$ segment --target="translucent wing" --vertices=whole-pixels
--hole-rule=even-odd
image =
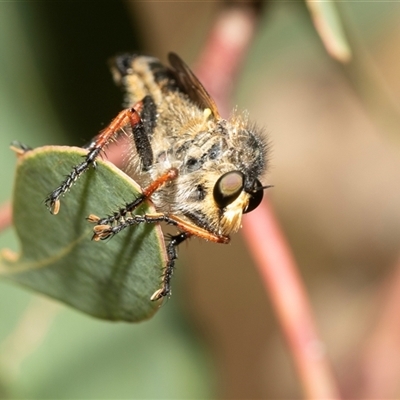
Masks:
[[[186,93],[193,102],[203,109],[209,108],[215,118],[220,118],[219,112],[215,103],[202,84],[190,69],[179,56],[174,53],[169,53],[168,56],[169,61],[178,84],[182,90]]]

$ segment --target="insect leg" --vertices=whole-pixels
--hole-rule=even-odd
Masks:
[[[177,260],[177,246],[192,235],[187,232],[182,232],[171,237],[167,247],[167,262],[163,276],[163,282],[162,287],[155,292],[151,297],[150,300],[154,301],[169,295],[171,291],[171,286],[170,284],[174,269],[176,258]],[[118,233],[127,227],[133,225],[137,225],[141,223],[155,223],[164,221],[168,222],[168,218],[163,214],[146,214],[142,216],[138,215],[133,215],[132,218],[128,218],[117,226],[112,227],[108,225],[96,225],[94,228],[93,240],[104,240]]]
[[[66,193],[80,176],[89,169],[90,165],[95,165],[96,160],[99,155],[111,141],[116,139],[123,131],[124,126],[130,124],[133,130],[141,121],[139,114],[143,107],[142,103],[138,102],[134,107],[121,111],[105,129],[100,134],[96,136],[88,147],[88,152],[83,162],[73,167],[72,171],[66,178],[61,185],[49,194],[45,200],[46,205],[52,214],[57,214],[60,206],[60,196]]]
[[[223,244],[229,243],[230,239],[228,236],[218,235],[215,234],[181,219],[173,215],[169,215],[161,213],[153,213],[155,214],[133,215],[124,219],[114,226],[107,224],[98,224],[93,228],[94,234],[92,238],[95,241],[107,239],[117,234],[127,227],[144,223],[153,223],[164,222],[170,225],[176,226],[179,229],[191,235],[210,241]]]
[[[153,164],[153,152],[150,141],[152,135],[156,124],[157,116],[157,108],[152,97],[148,95],[142,99],[143,108],[141,115],[141,122],[132,127],[132,134],[136,149],[138,155],[141,163],[141,167],[143,171],[148,171]]]
[[[163,283],[161,288],[154,292],[150,299],[151,301],[155,301],[160,299],[163,297],[168,297],[171,293],[171,282],[172,276],[174,271],[175,263],[178,257],[177,250],[177,246],[192,235],[186,232],[182,232],[178,234],[171,236],[169,242],[167,246],[167,253],[168,259],[163,276]]]
[[[95,223],[98,225],[110,225],[118,221],[122,218],[126,217],[126,215],[134,210],[146,200],[150,198],[153,193],[166,183],[171,181],[177,178],[178,174],[178,170],[175,168],[171,168],[163,174],[153,181],[143,190],[142,194],[133,201],[127,204],[121,208],[112,215],[104,218],[100,218],[95,215],[91,215],[87,218],[89,222]]]
[[[92,239],[96,241],[108,239],[129,226],[136,225],[143,223],[152,223],[165,222],[168,224],[173,225],[183,231],[177,235],[172,236],[167,248],[168,261],[163,276],[163,287],[159,289],[151,296],[151,300],[157,300],[170,294],[170,282],[172,277],[177,255],[176,247],[185,240],[191,236],[195,236],[218,243],[229,243],[230,238],[226,236],[220,236],[206,230],[181,219],[173,215],[170,216],[162,213],[154,213],[156,214],[133,215],[115,226],[105,225],[96,225],[94,228],[94,234]]]
[[[17,156],[22,156],[26,153],[32,150],[33,149],[29,146],[25,145],[25,144],[18,141],[13,141],[10,145],[10,149],[14,151],[15,152]]]

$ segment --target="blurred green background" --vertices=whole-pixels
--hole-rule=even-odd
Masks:
[[[354,367],[377,320],[384,293],[383,286],[398,258],[400,237],[399,122],[400,86],[399,73],[400,7],[398,3],[364,2],[339,3],[339,11],[356,59],[348,66],[340,66],[327,55],[302,2],[269,2],[265,8],[259,30],[248,57],[232,103],[248,109],[253,120],[265,128],[273,145],[271,169],[266,181],[276,186],[268,193],[292,247],[308,289],[325,344],[343,391],[357,397],[366,383]],[[302,395],[271,308],[239,234],[229,246],[219,246],[194,240],[181,248],[173,295],[152,320],[136,325],[100,322],[6,283],[0,283],[0,392],[3,398],[295,398]],[[190,64],[198,53],[221,3],[197,2],[114,2],[12,2],[0,4],[0,102],[1,142],[0,151],[1,203],[11,197],[15,156],[7,147],[15,138],[32,146],[51,144],[83,145],[113,118],[121,107],[122,96],[112,81],[105,61],[118,52],[138,51],[165,59],[168,51],[176,51]],[[18,248],[11,230],[0,235],[0,248]],[[393,397],[400,396],[400,387],[393,388]]]

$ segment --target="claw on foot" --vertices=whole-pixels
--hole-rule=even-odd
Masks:
[[[156,301],[166,296],[166,294],[164,292],[164,288],[161,288],[159,289],[153,293],[153,294],[150,298],[151,301]]]
[[[98,215],[90,214],[86,219],[88,222],[93,223],[98,223],[100,221],[100,217],[96,216]]]
[[[93,229],[94,234],[93,235],[92,240],[97,241],[106,239],[113,235],[112,228],[110,225],[96,225]]]
[[[51,214],[56,215],[57,215],[60,209],[60,201],[59,199],[53,200],[49,198],[47,199],[46,199],[45,203]]]

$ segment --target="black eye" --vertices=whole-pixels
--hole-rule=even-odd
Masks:
[[[252,211],[258,207],[261,202],[263,198],[263,188],[260,182],[257,179],[256,184],[255,191],[249,193],[251,197],[250,197],[248,206],[247,207],[243,212],[244,213],[248,213]]]
[[[216,183],[213,190],[213,197],[219,208],[224,208],[238,198],[243,189],[244,183],[244,175],[239,171],[232,171],[227,173],[226,173],[219,178]]]

